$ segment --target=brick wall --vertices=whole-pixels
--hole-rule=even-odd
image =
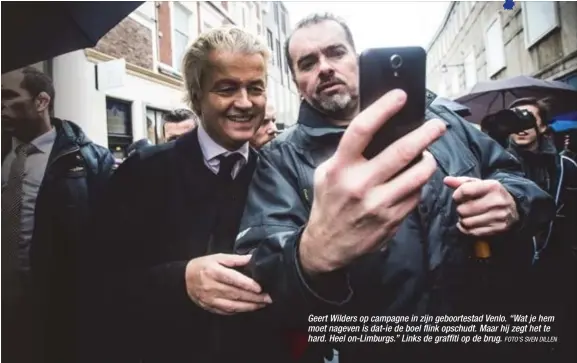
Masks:
[[[158,22],[159,30],[162,35],[161,38],[159,35],[159,57],[161,62],[167,65],[172,66],[172,40],[171,23],[169,3],[165,1],[160,3],[158,10]]]
[[[152,33],[150,29],[142,25],[130,18],[126,18],[104,36],[97,44],[95,48],[98,51],[117,58],[125,58],[127,62],[152,70],[153,66]]]

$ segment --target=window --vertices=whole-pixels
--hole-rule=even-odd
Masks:
[[[267,43],[270,50],[272,53],[274,50],[274,46],[273,35],[270,29],[267,28]],[[274,56],[272,56],[271,59],[273,65],[275,64],[274,60]]]
[[[276,80],[272,80],[269,76],[269,79],[267,85],[267,98],[269,101],[267,102],[270,102],[276,105],[276,87],[275,87],[277,82]]]
[[[279,24],[279,11],[280,11],[279,7],[279,3],[275,1],[274,3],[273,1],[274,13],[274,18],[275,24]]]
[[[109,148],[115,158],[121,159],[126,157],[126,148],[133,142],[132,125],[132,115],[131,110],[132,104],[128,102],[106,97],[106,104],[107,126]]]
[[[537,43],[552,31],[560,26],[558,13],[557,2],[522,2],[523,27],[524,31],[526,48],[528,49]]]
[[[472,88],[476,84],[477,80],[476,66],[475,55],[474,49],[472,49],[466,58],[464,63],[465,73],[465,84],[467,89]]]
[[[277,64],[278,66],[282,73],[282,56],[281,51],[280,44],[279,40],[276,40],[276,47],[275,52],[277,60]]]
[[[283,49],[283,56],[284,70],[288,78],[290,74],[290,70],[287,57],[286,58],[286,54]]]
[[[457,7],[455,15],[456,27],[457,32],[459,32],[460,31],[463,24],[463,7],[461,2]]]
[[[452,95],[455,95],[459,93],[460,91],[460,79],[459,70],[455,70],[452,77],[452,84],[451,91]]]
[[[146,107],[146,111],[147,131],[147,137],[150,142],[154,144],[159,144],[163,143],[164,138],[163,117],[166,112],[161,110]]]
[[[181,70],[181,63],[190,40],[190,12],[183,6],[177,2],[173,2],[173,18],[174,34],[172,46],[173,48],[173,67],[179,71]]]
[[[106,98],[107,116],[107,120],[108,134],[112,135],[127,136],[132,135],[131,124],[131,103],[111,98]]]
[[[244,6],[242,6],[241,9],[241,19],[242,28],[247,28],[247,21],[248,23],[247,14],[247,8]]]
[[[256,35],[260,35],[260,21],[258,15],[258,6],[256,5],[252,2],[247,2],[248,9],[247,12],[247,26],[250,32]]]
[[[443,78],[440,82],[438,91],[437,93],[439,97],[446,97],[447,95],[447,89],[446,84],[444,79]]]
[[[506,65],[504,46],[501,22],[499,15],[497,15],[487,29],[485,35],[487,67],[487,76],[491,77],[503,69]]]
[[[281,19],[281,27],[283,34],[287,34],[287,14],[286,12],[282,12]]]

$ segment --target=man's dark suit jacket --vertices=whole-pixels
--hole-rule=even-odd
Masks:
[[[247,191],[254,170],[257,153],[251,149],[249,162],[228,186],[205,166],[196,130],[173,142],[139,151],[123,163],[112,178],[95,234],[97,238],[85,260],[89,261],[85,278],[90,279],[93,292],[87,292],[89,311],[84,314],[89,331],[87,346],[82,347],[89,358],[104,361],[186,362],[260,361],[257,356],[270,357],[264,350],[279,351],[272,345],[255,349],[252,342],[262,340],[256,336],[267,332],[251,322],[250,313],[227,317],[209,313],[193,303],[186,292],[185,267],[191,259],[214,253],[231,253],[243,210]],[[216,222],[218,213],[220,222]]]

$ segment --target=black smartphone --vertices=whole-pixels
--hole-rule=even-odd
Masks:
[[[396,140],[422,125],[425,117],[426,97],[426,51],[421,47],[400,47],[396,48],[374,48],[363,51],[359,56],[360,88],[360,106],[362,110],[393,89],[403,89],[407,95],[407,100],[403,108],[386,123],[374,136],[371,142],[364,152],[364,156],[369,159],[374,157]]]

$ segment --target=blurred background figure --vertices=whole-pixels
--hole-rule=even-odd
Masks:
[[[127,156],[128,157],[129,157],[135,152],[141,150],[145,148],[153,145],[146,137],[135,142],[128,146],[126,150]]]
[[[114,170],[116,170],[120,165],[123,162],[135,152],[140,150],[149,146],[153,146],[153,144],[148,138],[144,138],[134,142],[128,146],[127,147],[125,151],[126,155],[126,157],[120,158],[115,158]]]
[[[95,206],[112,171],[114,160],[108,149],[93,143],[75,123],[50,116],[55,97],[54,85],[51,78],[33,66],[2,74],[2,133],[4,141],[10,142],[7,155],[2,154],[2,304],[3,320],[2,357],[12,362],[75,362],[77,332],[78,290],[80,286],[78,256],[89,235],[88,229]]]
[[[274,105],[268,103],[266,110],[266,114],[262,124],[251,139],[250,141],[250,145],[257,150],[261,148],[269,142],[274,139],[279,132],[276,125],[276,111]]]
[[[556,331],[560,338],[562,352],[571,348],[567,342],[572,342],[574,338],[575,298],[575,283],[577,240],[577,164],[569,158],[560,154],[555,146],[549,121],[551,120],[549,104],[547,100],[528,97],[515,100],[509,107],[518,117],[517,124],[533,123],[533,127],[511,133],[508,150],[520,160],[526,176],[550,194],[555,200],[557,207],[556,217],[545,230],[533,237],[534,251],[534,266],[524,280],[528,284],[515,294],[517,299],[514,308],[519,310],[525,308],[532,312],[555,316],[558,322]],[[516,122],[502,119],[500,124],[513,124]]]
[[[198,124],[198,119],[196,115],[190,110],[182,108],[180,109],[176,109],[164,115],[163,119],[164,137],[166,142],[172,141],[176,139],[182,135],[196,128]]]

